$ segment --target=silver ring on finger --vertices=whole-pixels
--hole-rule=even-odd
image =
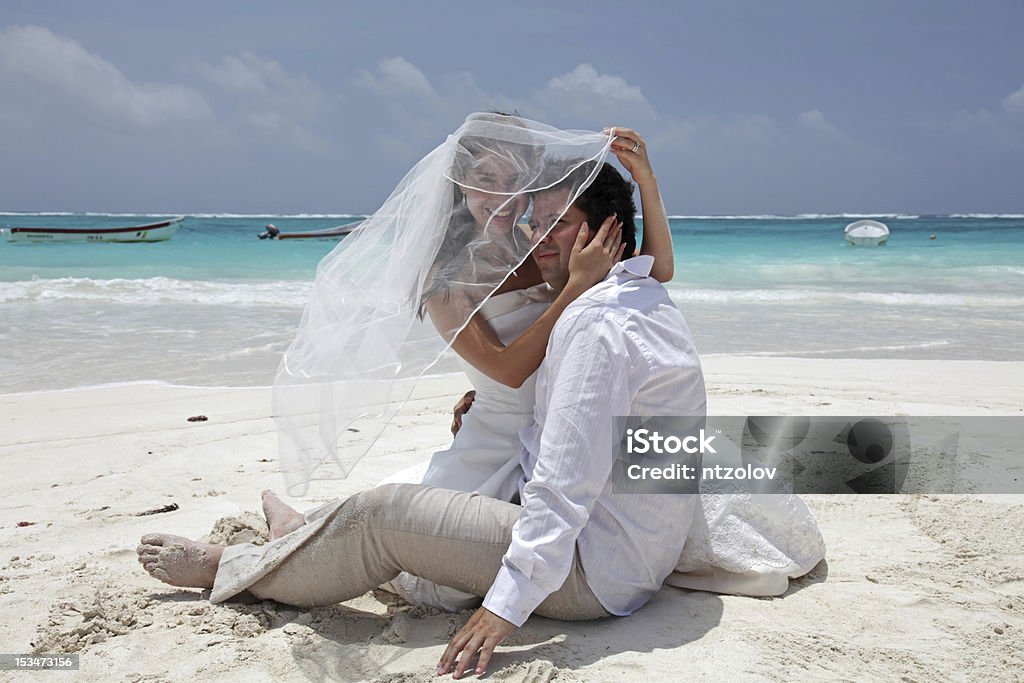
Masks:
[[[640,143],[637,141],[638,142],[634,142],[634,144],[632,147],[631,151],[634,153],[638,152],[638,151],[640,147]]]

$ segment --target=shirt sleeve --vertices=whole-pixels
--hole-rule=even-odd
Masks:
[[[612,418],[628,414],[631,402],[629,376],[631,360],[626,336],[621,327],[603,317],[598,306],[578,312],[568,309],[553,331],[546,358],[549,391],[545,422],[540,437],[540,447],[531,479],[524,486],[522,496],[523,509],[513,529],[512,539],[497,576],[483,604],[490,611],[520,627],[541,602],[564,583],[574,560],[576,540],[587,522],[595,502],[607,484],[613,463]]]

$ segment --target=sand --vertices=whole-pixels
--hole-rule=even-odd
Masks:
[[[199,591],[172,588],[150,578],[135,561],[139,536],[152,530],[216,539],[257,540],[267,534],[258,516],[261,489],[280,488],[269,389],[216,389],[139,385],[0,396],[0,453],[4,491],[0,517],[0,652],[80,653],[81,667],[74,680],[346,680],[429,681],[445,644],[469,615],[432,613],[369,594],[334,607],[300,611],[273,603],[210,606]],[[634,617],[571,625],[535,617],[514,633],[492,661],[490,679],[516,681],[877,679],[1020,680],[1024,658],[1024,495],[808,496],[829,547],[828,559],[781,598],[755,599],[665,588]],[[927,415],[1021,415],[1024,395],[1024,362],[817,360],[712,356],[705,358],[711,414]],[[463,378],[425,380],[371,460],[362,462],[350,480],[314,485],[306,498],[285,500],[302,509],[361,489],[447,444],[450,405],[468,386]],[[23,680],[26,674],[0,671],[0,678]]]

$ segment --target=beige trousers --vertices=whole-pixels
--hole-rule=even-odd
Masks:
[[[484,597],[499,571],[503,557],[511,541],[512,528],[521,511],[519,506],[481,495],[413,484],[388,484],[320,508],[307,517],[307,525],[262,547],[249,544],[227,546],[221,559],[210,601],[222,602],[246,590],[258,598],[304,607],[325,606],[352,599],[390,580],[403,571],[443,586],[447,586]],[[562,620],[589,620],[609,616],[588,586],[577,554],[567,580],[538,607],[536,614]]]

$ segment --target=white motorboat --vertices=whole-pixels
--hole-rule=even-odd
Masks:
[[[42,227],[16,227],[0,229],[0,233],[9,241],[38,242],[156,242],[170,239],[183,221],[185,217],[179,217],[160,222],[138,226],[110,228],[64,228]]]
[[[878,221],[865,219],[854,222],[847,225],[844,232],[846,240],[850,245],[857,246],[884,246],[888,240],[889,232],[887,225]]]

